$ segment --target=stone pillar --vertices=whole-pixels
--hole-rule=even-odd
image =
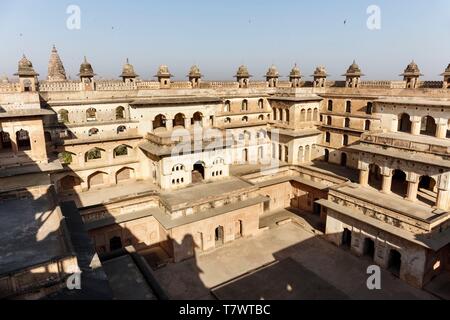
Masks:
[[[436,136],[437,138],[444,139],[446,138],[448,127],[448,123],[447,119],[437,119]]]
[[[369,174],[369,170],[364,169],[360,169],[359,180],[359,184],[364,187],[368,186]]]
[[[447,210],[448,208],[448,190],[439,189],[437,194],[436,207],[439,209],[443,210]]]
[[[8,132],[10,137],[11,142],[12,152],[15,154],[17,154],[19,150],[18,145],[16,133],[10,131]],[[31,136],[30,138],[30,143],[31,141]]]
[[[184,124],[185,128],[189,130],[191,127],[191,118],[185,118],[184,120]]]
[[[381,192],[388,194],[392,193],[391,192],[392,178],[392,173],[387,174],[383,173],[382,177],[382,187]]]
[[[421,118],[419,117],[412,117],[410,118],[411,122],[411,134],[416,135],[420,135],[421,125]]]
[[[405,198],[408,200],[414,202],[417,200],[417,195],[418,191],[419,181],[408,181],[407,197]]]
[[[173,128],[173,119],[166,119],[166,127],[167,131],[171,131]]]

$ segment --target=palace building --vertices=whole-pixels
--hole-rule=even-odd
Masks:
[[[0,298],[27,296],[42,297],[60,288],[70,274],[83,269],[79,248],[81,241],[97,266],[102,265],[98,258],[131,245],[141,254],[155,253],[155,264],[176,263],[240,238],[257,237],[260,232],[260,217],[287,207],[318,218],[327,239],[359,256],[366,256],[413,286],[421,288],[436,276],[450,271],[450,65],[444,70],[442,81],[422,81],[420,67],[413,61],[406,67],[399,80],[365,81],[363,71],[354,61],[343,75],[343,81],[330,81],[325,66],[316,67],[311,80],[305,80],[300,67],[295,65],[284,81],[275,65],[269,68],[263,81],[254,81],[246,65],[239,66],[234,81],[207,81],[198,66],[191,66],[185,81],[174,81],[168,65],[160,65],[153,80],[141,80],[127,58],[118,80],[97,80],[93,65],[84,57],[76,80],[69,80],[57,49],[52,47],[46,80],[40,77],[26,55],[19,62],[15,80],[0,81],[0,285]],[[83,242],[73,230],[78,223],[88,236]]]

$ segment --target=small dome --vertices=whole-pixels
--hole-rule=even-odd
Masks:
[[[198,66],[196,65],[192,65],[194,66],[191,66],[188,76],[188,77],[195,78],[201,78],[202,76],[202,75]]]
[[[91,77],[95,76],[92,66],[89,62],[88,62],[86,57],[84,57],[84,61],[83,62],[80,66],[80,72],[78,75],[81,77]]]
[[[38,75],[34,70],[33,66],[30,60],[27,59],[25,55],[24,54],[22,58],[18,63],[18,72],[14,75],[23,76],[38,76]]]
[[[241,65],[238,69],[236,75],[236,77],[243,78],[247,78],[251,77],[247,68],[245,65]]]
[[[134,69],[133,64],[132,66],[129,62],[129,59],[127,58],[122,70],[122,75],[121,73],[120,77],[125,77],[134,78],[138,76],[135,72]]]
[[[317,66],[315,70],[313,76],[318,77],[327,77],[328,75],[325,67],[323,66]]]
[[[417,64],[413,61],[406,67],[406,68],[404,71],[403,76],[419,76],[421,75],[420,70]]]
[[[363,76],[362,72],[358,64],[357,65],[355,59],[352,64],[351,64],[347,70],[347,72],[343,75],[346,76]]]
[[[170,74],[169,69],[167,65],[160,65],[160,66],[156,75],[154,76],[157,77],[169,77],[169,78],[173,76],[174,75]]]
[[[274,78],[279,77],[279,73],[276,66],[274,65],[272,65],[268,70],[266,74],[266,77],[270,78]]]
[[[450,76],[450,63],[445,70],[443,74],[440,75],[442,76]]]
[[[290,73],[290,77],[293,78],[301,78],[301,73],[300,68],[296,65],[298,64],[295,64]]]

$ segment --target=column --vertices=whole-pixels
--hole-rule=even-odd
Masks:
[[[446,119],[437,119],[436,122],[437,127],[436,128],[436,137],[441,139],[445,139],[447,134],[448,126],[448,120]]]
[[[189,130],[191,127],[191,118],[185,118],[184,120],[184,124],[185,128]]]
[[[11,142],[11,145],[13,153],[17,154],[18,153],[18,149],[17,138],[16,133],[12,131],[7,131],[9,134]]]
[[[359,175],[359,184],[364,187],[368,186],[369,174],[369,170],[363,169],[361,169]]]
[[[391,192],[392,178],[392,173],[388,173],[390,174],[383,174],[382,177],[382,188],[381,192],[388,194],[392,193]]]
[[[410,117],[411,123],[411,134],[416,135],[420,135],[421,125],[421,118],[419,117]]]
[[[443,210],[447,210],[448,208],[448,192],[447,190],[439,189],[438,191],[436,203],[436,207],[439,209]]]
[[[167,131],[171,131],[173,128],[173,119],[166,119],[166,127]]]
[[[418,191],[419,181],[408,181],[407,195],[406,199],[410,201],[415,202],[417,199],[417,195]]]

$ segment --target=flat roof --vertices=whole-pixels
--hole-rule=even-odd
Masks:
[[[45,109],[15,109],[13,110],[5,110],[4,112],[0,112],[0,118],[30,117],[41,116],[52,115],[56,114],[53,111]]]
[[[418,98],[409,98],[405,97],[397,98],[389,98],[385,97],[387,98],[381,98],[377,100],[377,103],[399,104],[406,105],[413,105],[434,106],[439,107],[443,106],[450,107],[450,100],[437,100]]]
[[[301,102],[315,101],[319,101],[323,100],[323,98],[319,96],[306,96],[294,97],[276,96],[272,96],[267,99],[269,100],[282,101]]]
[[[180,96],[176,97],[168,97],[148,98],[135,100],[129,104],[132,106],[150,106],[148,105],[155,106],[165,105],[178,104],[190,104],[213,103],[223,103],[222,99],[215,97],[208,97],[186,96]]]
[[[42,196],[36,200],[32,198],[5,200],[1,201],[0,208],[0,274],[15,272],[25,268],[43,263],[66,256],[71,255],[66,248],[64,237],[58,229],[55,230],[54,224],[48,221],[57,217],[48,217],[54,215],[58,212],[46,196]]]

